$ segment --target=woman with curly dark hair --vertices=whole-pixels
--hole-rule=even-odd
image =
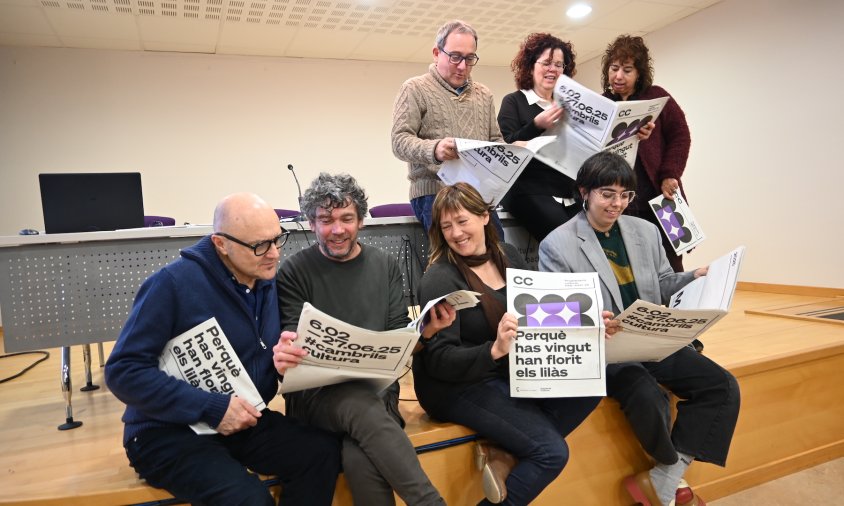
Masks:
[[[542,135],[552,135],[564,112],[553,100],[553,90],[558,77],[562,74],[572,77],[575,73],[575,55],[571,44],[547,33],[532,33],[524,40],[511,64],[518,90],[505,96],[499,109],[498,122],[503,136],[506,142],[528,141]],[[569,219],[577,210],[569,212],[565,205],[565,198],[572,202],[577,193],[572,180],[558,171],[534,159],[528,165],[514,184],[502,202],[505,209],[515,216],[537,241],[541,241],[549,232]]]
[[[649,207],[648,201],[660,195],[673,201],[673,192],[678,189],[685,195],[681,181],[688,157],[690,146],[690,132],[682,109],[666,90],[653,84],[653,63],[643,39],[637,36],[622,35],[609,44],[602,58],[602,85],[605,96],[615,101],[644,100],[665,97],[669,99],[657,120],[649,139],[640,143],[634,167],[638,182],[636,190],[637,198],[627,209],[627,213],[658,225],[656,217]],[[676,272],[683,272],[682,257],[675,254],[669,240],[663,235],[663,246],[672,269]]]

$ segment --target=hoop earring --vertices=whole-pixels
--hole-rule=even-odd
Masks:
[[[582,204],[583,211],[586,212],[587,210],[587,200],[585,199],[583,199]]]

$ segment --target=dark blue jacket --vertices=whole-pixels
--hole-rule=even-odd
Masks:
[[[133,307],[105,367],[106,383],[116,397],[127,405],[123,418],[125,424],[124,443],[145,428],[173,425],[184,426],[203,421],[216,428],[228,408],[229,398],[224,394],[206,392],[167,375],[159,369],[159,357],[168,341],[214,316],[265,402],[269,403],[277,391],[279,378],[273,365],[272,348],[279,340],[280,326],[275,281],[257,280],[255,286],[259,297],[260,329],[243,295],[239,293],[231,274],[219,258],[208,235],[192,246],[181,251],[181,257],[154,274],[144,282],[137,293]]]

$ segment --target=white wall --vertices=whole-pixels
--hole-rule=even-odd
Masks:
[[[293,163],[303,188],[321,171],[353,173],[370,194],[370,205],[408,201],[407,165],[393,157],[390,142],[392,104],[403,80],[427,71],[427,65],[370,62],[40,48],[0,47],[0,235],[12,235],[26,227],[43,229],[37,174],[43,172],[141,171],[146,213],[174,216],[178,222],[210,223],[213,206],[223,196],[239,189],[257,192],[276,207],[297,208],[297,190],[286,165]],[[474,77],[494,88],[498,97],[514,88],[509,68],[477,66]]]
[[[692,133],[692,150],[683,181],[693,210],[708,239],[685,260],[686,268],[701,265],[742,243],[748,248],[740,277],[744,281],[844,288],[842,205],[844,181],[840,152],[844,107],[834,88],[844,80],[844,67],[839,62],[844,42],[844,3],[834,0],[805,2],[784,0],[758,2],[727,0],[645,37],[655,62],[655,82],[668,89],[685,111]],[[594,60],[578,66],[578,79],[598,90],[600,85],[600,61]]]
[[[131,52],[0,47],[0,235],[15,234],[22,227],[42,228],[36,173],[47,171],[142,171],[147,212],[176,216],[178,222],[208,223],[215,201],[234,190],[255,190],[277,207],[295,207],[295,189],[285,166],[294,163],[303,186],[321,170],[346,171],[356,175],[371,195],[370,204],[407,201],[406,167],[392,156],[389,141],[392,101],[403,79],[424,72],[426,65]],[[843,247],[839,194],[844,188],[844,173],[835,155],[842,129],[837,123],[844,112],[833,88],[844,79],[837,57],[844,40],[839,24],[844,17],[844,5],[835,0],[754,2],[727,0],[646,37],[656,63],[656,82],[667,88],[684,108],[692,128],[692,152],[684,180],[692,207],[709,238],[686,260],[689,267],[704,263],[742,243],[749,248],[741,279],[746,281],[844,288],[844,271],[835,257]],[[490,86],[498,99],[514,88],[509,68],[480,66],[475,71],[476,79]],[[599,62],[578,62],[578,79],[598,89]]]

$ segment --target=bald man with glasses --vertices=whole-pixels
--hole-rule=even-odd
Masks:
[[[280,225],[274,210],[255,194],[239,193],[224,198],[214,210],[213,233],[180,252],[180,257],[149,277],[138,290],[131,313],[106,364],[105,377],[110,390],[127,406],[124,415],[124,444],[130,465],[151,485],[167,490],[180,500],[211,505],[275,505],[275,500],[254,472],[278,477],[282,485],[280,505],[330,505],[340,465],[340,442],[337,437],[319,429],[306,426],[273,410],[260,410],[239,396],[203,390],[159,370],[159,359],[168,341],[214,317],[266,405],[277,393],[279,377],[273,362],[273,349],[281,334],[275,278],[281,251],[288,234]],[[203,422],[218,432],[212,435],[198,435],[188,426]]]
[[[443,185],[436,175],[443,161],[458,158],[454,138],[463,138],[497,142],[504,142],[496,118],[493,96],[487,87],[471,79],[471,72],[480,59],[477,53],[478,36],[474,28],[462,21],[453,20],[439,28],[432,51],[434,60],[425,74],[411,78],[403,84],[395,100],[393,113],[392,148],[395,156],[408,164],[408,178],[410,182],[410,201],[417,218],[427,231],[431,223],[431,207],[435,195]],[[500,234],[504,234],[498,218],[493,212],[493,218]]]

